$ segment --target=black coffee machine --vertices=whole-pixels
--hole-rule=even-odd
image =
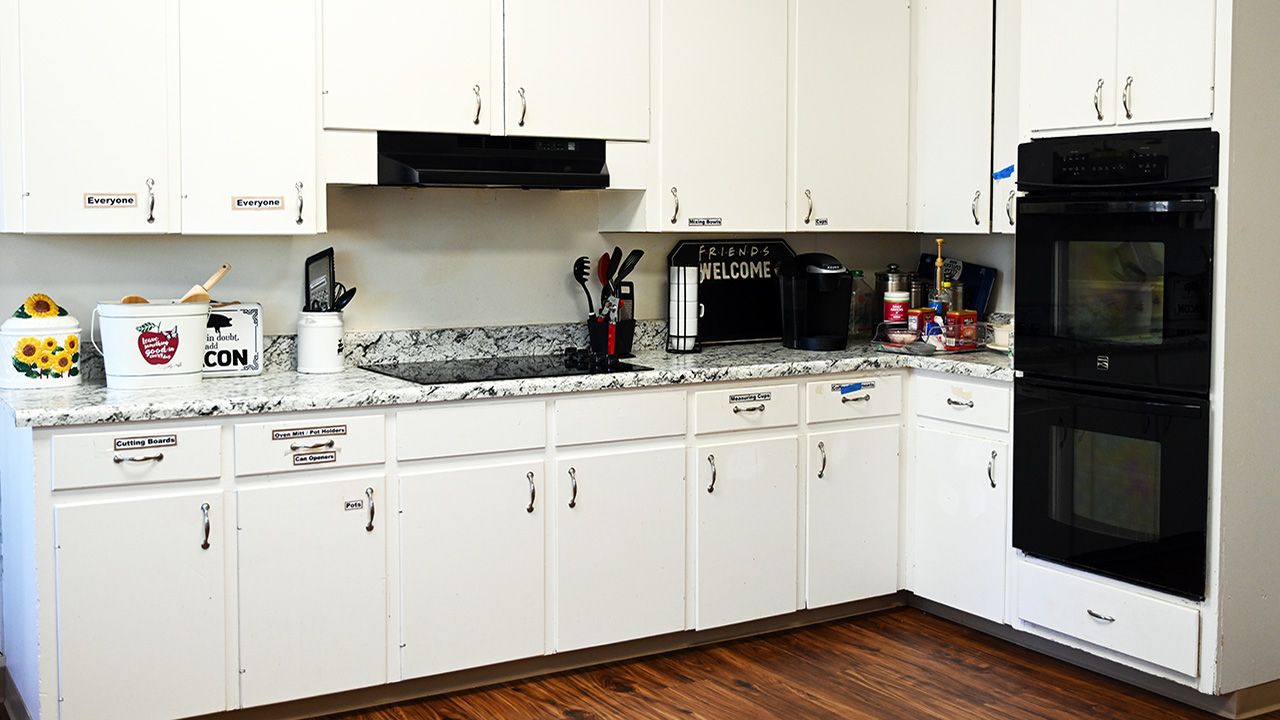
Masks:
[[[778,268],[781,297],[782,329],[782,344],[790,348],[813,350],[842,350],[847,346],[852,290],[852,274],[837,258],[821,253],[810,253],[782,260]]]

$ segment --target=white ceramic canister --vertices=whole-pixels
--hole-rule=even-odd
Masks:
[[[95,310],[97,321],[101,326],[101,346],[108,388],[129,389],[199,385],[202,378],[209,302],[180,303],[176,300],[159,300],[153,302],[130,304],[114,302],[99,302]]]
[[[296,340],[297,362],[297,371],[303,373],[335,373],[343,371],[344,365],[342,340],[344,329],[343,315],[341,311],[321,312],[310,312],[302,311],[299,315]]]
[[[25,389],[60,387],[77,384],[81,381],[80,360],[81,327],[78,320],[69,314],[48,296],[38,293],[30,296],[0,328],[0,343],[10,356],[8,360],[0,364],[0,388]]]

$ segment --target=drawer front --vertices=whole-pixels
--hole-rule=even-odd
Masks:
[[[235,426],[235,463],[237,476],[382,463],[385,459],[385,418],[381,415],[344,417],[314,417],[304,416],[268,423],[240,424]]]
[[[901,411],[901,379],[899,375],[870,377],[836,378],[810,382],[806,385],[806,420],[810,423],[899,415]]]
[[[1010,426],[1011,388],[986,385],[954,379],[919,377],[916,381],[917,394],[916,403],[918,415],[1003,431],[1007,431]]]
[[[796,424],[798,419],[798,390],[796,385],[775,385],[700,392],[695,393],[695,432],[700,434],[727,431],[789,426]]]
[[[546,408],[544,401],[486,402],[462,404],[443,403],[438,406],[398,412],[396,446],[397,458],[402,460],[419,459],[543,448],[546,443]]]
[[[142,426],[122,426],[116,431],[101,433],[56,434],[51,438],[52,470],[52,483],[55,490],[186,480],[218,478],[221,474],[221,428],[217,426],[199,427],[170,430]]]
[[[564,445],[685,435],[687,429],[686,408],[687,393],[683,390],[673,390],[623,394],[602,393],[589,396],[560,399],[555,402],[555,439],[557,445]]]
[[[1193,677],[1198,675],[1200,615],[1197,609],[1024,561],[1018,568],[1018,616],[1025,621]]]

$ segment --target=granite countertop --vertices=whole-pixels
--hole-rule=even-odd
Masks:
[[[706,347],[698,354],[670,354],[660,349],[638,349],[632,362],[654,368],[646,371],[516,380],[420,385],[353,367],[332,375],[308,375],[284,368],[268,369],[258,376],[205,378],[197,387],[134,390],[108,389],[102,377],[91,378],[75,387],[41,390],[0,390],[0,405],[8,408],[16,425],[39,427],[245,415],[278,412],[382,406],[480,398],[514,397],[598,390],[638,388],[901,368],[916,368],[972,377],[1009,381],[1014,377],[1007,354],[985,351],[936,356],[911,356],[878,352],[864,342],[851,342],[848,350],[832,352],[791,350],[773,342]],[[368,365],[369,354],[359,360]]]

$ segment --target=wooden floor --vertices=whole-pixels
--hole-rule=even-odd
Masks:
[[[1022,720],[1100,718],[1135,720],[1207,719],[1216,717],[907,607],[767,636],[606,665],[363,711],[324,716],[324,720],[509,720],[537,719],[604,720],[644,718],[714,719],[787,718],[998,720],[1005,717]],[[1262,716],[1268,720],[1280,720],[1279,712]]]

